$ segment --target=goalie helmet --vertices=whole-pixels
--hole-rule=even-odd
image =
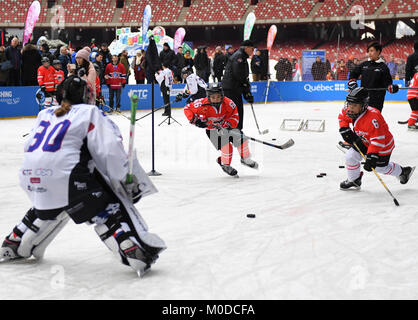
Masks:
[[[69,101],[72,105],[86,103],[88,102],[87,95],[87,85],[86,81],[79,77],[74,75],[72,75],[60,84],[57,88],[57,94],[56,98],[59,104],[64,100]]]
[[[355,114],[347,112],[346,111],[347,116],[353,119],[357,119],[361,114],[365,112],[368,106],[369,99],[367,90],[362,87],[358,87],[354,89],[347,95],[346,100],[346,107],[347,109],[349,104],[357,104],[361,105],[361,108],[359,113],[355,113]]]
[[[207,97],[211,105],[218,109],[222,104],[224,99],[224,92],[222,87],[220,83],[212,83],[207,87],[206,91]]]
[[[181,77],[184,79],[186,79],[189,75],[193,73],[193,71],[191,67],[189,66],[187,66],[183,68],[181,72]]]

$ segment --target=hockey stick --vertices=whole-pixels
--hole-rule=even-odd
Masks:
[[[409,120],[405,120],[407,121],[398,121],[398,124],[403,124],[403,125],[408,123]]]
[[[365,88],[366,90],[371,91],[385,91],[388,89],[386,88]],[[418,89],[418,87],[399,87],[399,90],[417,89]]]
[[[244,139],[247,139],[256,142],[272,147],[279,149],[286,149],[294,145],[295,141],[294,143],[293,139],[289,139],[288,141],[281,145],[277,145],[273,144],[247,136],[242,132],[240,133],[235,132],[231,130],[230,129],[229,133],[234,136]],[[213,127],[217,129],[222,129],[221,127],[214,124],[212,124]]]
[[[252,111],[255,121],[258,131],[260,135],[265,134],[266,134],[270,131],[267,129],[261,132],[259,127],[258,123],[252,103],[250,103]]]
[[[372,168],[372,170],[378,179],[381,183],[392,198],[396,206],[399,206],[399,202],[398,201],[393,195],[381,178],[379,174],[378,174],[374,168]],[[360,153],[364,160],[366,160],[366,158],[365,156],[358,147],[356,143],[354,142],[353,144],[359,153]]]
[[[131,103],[131,115],[130,122],[131,120],[130,129],[129,145],[128,158],[128,173],[126,179],[126,183],[129,184],[133,182],[132,171],[133,173],[133,156],[134,154],[133,149],[134,145],[135,127],[136,112],[137,106],[139,99],[137,95],[133,95],[130,97]]]
[[[138,121],[152,114],[152,113],[157,111],[161,109],[166,107],[172,103],[173,102],[170,102],[156,109],[153,110],[155,111],[152,111],[141,117],[135,120],[136,121]]]

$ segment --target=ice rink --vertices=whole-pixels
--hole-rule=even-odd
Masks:
[[[346,178],[343,153],[335,147],[340,138],[337,117],[343,102],[293,102],[254,105],[261,130],[270,129],[268,134],[259,136],[249,105],[246,105],[244,130],[247,135],[273,143],[282,143],[293,137],[296,145],[283,151],[251,142],[251,150],[261,169],[257,171],[241,166],[236,149],[232,164],[239,172],[240,179],[228,177],[215,162],[218,154],[202,130],[188,124],[181,109],[173,110],[173,115],[182,125],[156,126],[156,168],[163,176],[151,178],[160,192],[140,201],[137,206],[153,232],[157,233],[166,241],[168,248],[144,278],[139,279],[133,270],[121,264],[98,238],[92,226],[76,225],[71,221],[48,248],[42,262],[17,262],[0,265],[0,299],[388,299],[418,299],[418,177],[416,172],[407,185],[401,185],[395,177],[383,176],[384,180],[401,205],[397,208],[373,173],[365,173],[361,191],[346,192],[339,190],[339,183]],[[0,237],[6,236],[30,207],[30,202],[18,184],[18,171],[23,158],[24,133],[28,133],[35,119],[0,120]],[[383,114],[395,139],[396,147],[390,159],[402,165],[418,165],[418,133],[407,131],[406,125],[398,125],[397,120],[407,120],[410,110],[408,103],[385,103]],[[151,116],[137,123],[135,143],[141,163],[146,171],[151,170]],[[325,132],[281,131],[279,127],[284,118],[321,119],[326,121]],[[112,119],[120,126],[127,147],[130,121],[119,115],[111,115]],[[163,120],[159,111],[156,116],[156,125]],[[328,174],[322,178],[315,177],[322,172]],[[255,214],[257,218],[247,218],[246,214]],[[148,112],[140,111],[138,117]]]

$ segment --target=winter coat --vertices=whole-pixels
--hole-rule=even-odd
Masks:
[[[317,61],[313,63],[311,71],[312,75],[314,80],[325,80],[326,78],[327,71],[327,67],[325,63],[321,61],[319,62],[317,62]]]
[[[22,57],[21,52],[19,47],[13,48],[12,46],[8,46],[5,51],[7,59],[8,60],[12,62],[13,68],[10,70],[19,71],[20,71],[22,62]]]
[[[140,63],[139,64],[135,63],[137,62],[137,57],[135,57],[133,58],[132,69],[134,70],[135,78],[138,82],[139,81],[145,80],[145,74],[144,63],[145,57],[143,54],[140,59]]]
[[[227,60],[227,57],[221,52],[217,53],[216,52],[213,61],[213,70],[215,75],[222,75],[223,72],[225,68]]]
[[[126,74],[126,81],[127,83],[130,75],[130,67],[129,62],[127,57],[122,55],[120,58],[120,63],[124,66]]]
[[[41,65],[41,56],[35,45],[27,44],[24,48],[22,54],[22,82],[23,86],[37,86],[38,84],[37,77],[37,73],[38,69]]]
[[[159,56],[160,58],[161,64],[167,64],[167,68],[172,69],[173,66],[177,65],[177,58],[173,50],[169,49],[167,50],[163,50],[161,51]]]
[[[8,77],[9,71],[1,71],[0,69],[0,83],[7,83],[8,79]],[[0,64],[6,61],[7,60],[5,52],[0,52]]]

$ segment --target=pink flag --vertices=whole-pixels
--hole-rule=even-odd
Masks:
[[[277,33],[277,27],[274,25],[272,25],[269,30],[268,32],[267,41],[267,48],[270,52],[272,46],[273,46],[274,41]]]
[[[31,36],[36,23],[39,17],[41,9],[41,5],[40,5],[39,1],[34,1],[29,8],[27,16],[25,25],[24,36],[23,45],[24,45],[29,42]]]
[[[186,32],[184,28],[180,27],[181,28],[178,28],[176,32],[175,32],[173,48],[174,52],[177,53],[178,46],[179,48],[183,42],[183,40],[185,36]]]

